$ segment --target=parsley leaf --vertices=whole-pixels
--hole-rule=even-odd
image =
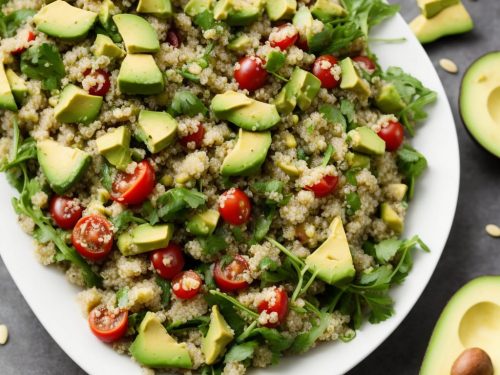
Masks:
[[[300,334],[296,337],[290,349],[294,353],[301,353],[305,352],[310,349],[319,337],[324,333],[327,328],[330,321],[330,315],[325,312],[321,312],[319,318],[319,322],[315,323],[312,328],[308,331]]]
[[[356,23],[365,36],[367,35],[370,28],[379,23],[386,18],[394,16],[399,10],[399,5],[390,5],[381,0],[342,0],[344,6],[348,12],[349,18]]]
[[[21,59],[20,66],[22,73],[32,79],[42,80],[42,88],[46,90],[51,90],[59,88],[61,79],[65,76],[65,68],[59,51],[55,45],[45,43],[32,46],[21,55]]]
[[[208,111],[207,107],[204,104],[198,97],[189,91],[184,90],[182,91],[177,91],[174,96],[169,111],[173,116],[186,115],[191,117],[201,113],[201,114],[206,115]]]
[[[390,261],[396,254],[401,247],[402,241],[395,239],[389,239],[382,241],[375,245],[375,254],[377,259],[380,263],[384,264]]]
[[[255,350],[258,346],[258,341],[249,341],[244,343],[235,345],[231,347],[229,351],[226,354],[224,358],[224,363],[235,362],[241,362],[246,360],[252,358]]]
[[[327,121],[328,122],[334,124],[340,124],[345,131],[347,127],[347,125],[346,119],[343,115],[339,108],[336,107],[332,105],[326,104],[324,104],[320,106],[319,111]]]
[[[189,208],[194,209],[206,203],[207,198],[205,195],[195,190],[190,190],[182,187],[178,187],[169,190],[158,198],[157,203],[157,213],[158,217],[165,221],[171,220],[177,217]]]
[[[355,119],[355,115],[356,113],[354,105],[352,102],[345,99],[342,99],[340,103],[340,109],[341,113],[345,116],[349,124],[353,123]]]
[[[227,248],[228,244],[225,240],[224,235],[220,233],[215,233],[207,237],[198,237],[197,239],[201,246],[204,254],[208,255],[213,256],[219,253],[223,250]]]
[[[427,167],[427,162],[425,157],[420,153],[410,146],[405,144],[398,150],[397,155],[397,162],[399,170],[405,177],[405,181],[409,187],[408,192],[408,197],[409,199],[413,198],[416,179],[420,176]]]
[[[11,37],[15,35],[18,28],[29,18],[35,15],[37,11],[30,9],[20,9],[13,12],[8,15],[4,15],[1,11],[0,14],[0,37],[5,38]]]

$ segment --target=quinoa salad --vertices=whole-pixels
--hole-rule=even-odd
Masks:
[[[398,7],[379,0],[80,0],[72,1],[2,0],[0,18],[0,169],[19,194],[12,201],[21,228],[33,237],[36,257],[42,265],[60,269],[69,281],[82,289],[76,298],[92,333],[122,355],[128,355],[148,373],[167,372],[238,375],[253,367],[267,367],[329,341],[352,341],[365,320],[373,324],[389,319],[394,313],[390,287],[402,283],[411,270],[414,250],[429,250],[418,236],[402,238],[405,218],[417,181],[427,167],[426,157],[410,146],[411,138],[426,115],[425,106],[436,100],[436,94],[397,66],[383,70],[368,46],[370,28],[397,13]]]

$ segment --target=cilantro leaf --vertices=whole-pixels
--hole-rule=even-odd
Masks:
[[[259,337],[263,339],[268,346],[271,351],[276,352],[282,352],[288,349],[292,344],[294,339],[283,335],[278,330],[271,328],[263,327],[254,328],[248,335],[248,338]]]
[[[29,18],[35,15],[37,11],[30,9],[20,9],[8,14],[10,15],[5,15],[0,11],[0,36],[3,38],[7,38],[11,37],[15,35],[18,28]]]
[[[169,190],[158,198],[157,203],[157,213],[158,217],[165,221],[171,220],[175,218],[184,211],[189,208],[194,209],[206,203],[207,197],[203,194],[195,190],[190,190],[182,187],[178,187]]]
[[[226,249],[228,245],[225,239],[223,234],[219,233],[215,233],[211,235],[206,237],[198,237],[197,239],[201,246],[204,254],[208,255],[213,256],[217,254]]]
[[[399,11],[399,5],[390,5],[381,0],[342,0],[344,6],[348,12],[350,19],[354,21],[366,37],[371,27],[379,23],[386,18],[392,17],[394,15]]]
[[[392,239],[388,239],[382,241],[375,245],[375,254],[377,259],[380,263],[384,264],[390,261],[396,254],[400,248],[402,244],[402,240]]]
[[[235,345],[231,347],[229,351],[226,354],[224,358],[224,363],[235,362],[241,362],[246,360],[252,358],[255,350],[258,346],[258,341],[249,341],[244,343]]]
[[[355,110],[354,103],[345,99],[342,99],[340,103],[340,109],[341,113],[345,116],[349,124],[353,123],[355,119],[356,112]]]
[[[347,124],[346,119],[340,110],[340,109],[332,105],[326,104],[324,104],[320,106],[319,111],[327,121],[328,122],[334,124],[340,124],[344,130],[347,128]]]
[[[155,280],[156,284],[160,287],[162,291],[161,298],[161,303],[163,307],[165,307],[169,304],[171,295],[171,288],[170,281],[162,278],[157,275],[156,274]]]
[[[193,22],[203,30],[207,30],[212,29],[218,24],[221,22],[217,22],[214,18],[214,17],[213,13],[209,10],[204,10],[204,11],[197,14],[193,17]]]
[[[299,334],[295,339],[290,349],[294,353],[301,353],[305,352],[310,349],[319,337],[324,333],[327,328],[330,321],[330,315],[325,312],[321,312],[319,318],[319,322],[313,324],[313,327],[309,331]]]
[[[184,90],[182,91],[177,91],[175,94],[171,104],[169,112],[174,116],[184,115],[191,116],[191,117],[201,113],[201,114],[206,115],[208,111],[207,107],[204,104],[198,97],[189,91]]]
[[[409,199],[413,198],[416,179],[420,176],[427,167],[427,162],[424,156],[409,145],[404,145],[397,151],[397,162],[399,170],[405,177],[405,182],[409,185],[408,194]]]
[[[21,60],[20,65],[22,73],[32,79],[42,80],[42,88],[46,90],[51,90],[59,88],[61,79],[65,76],[65,68],[60,54],[58,48],[54,45],[46,43],[32,46],[21,55]]]
[[[114,226],[117,230],[119,232],[128,227],[130,223],[135,223],[142,224],[147,222],[143,219],[139,217],[135,216],[133,212],[128,210],[126,210],[111,219],[111,220]]]

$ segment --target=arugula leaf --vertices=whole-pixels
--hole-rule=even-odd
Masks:
[[[158,198],[157,203],[157,211],[158,217],[165,221],[171,220],[175,218],[184,211],[189,208],[194,209],[206,203],[207,198],[205,195],[195,190],[191,190],[181,187],[177,188],[172,188]]]
[[[285,63],[286,58],[284,53],[277,51],[272,50],[267,57],[267,62],[266,60],[265,68],[268,72],[272,73],[276,73]]]
[[[35,45],[26,50],[21,56],[20,66],[22,73],[32,79],[42,80],[42,88],[46,90],[51,90],[59,88],[61,79],[65,76],[65,68],[60,54],[58,49],[55,45],[44,43],[39,45]]]
[[[226,354],[224,358],[224,363],[235,362],[242,362],[248,359],[252,358],[255,350],[259,345],[257,341],[249,341],[244,343],[235,345],[231,347],[229,351]]]
[[[277,330],[273,328],[259,327],[254,329],[248,334],[247,338],[257,337],[261,337],[265,342],[268,346],[271,351],[276,352],[282,352],[288,349],[293,343],[294,339],[283,335]]]
[[[130,223],[134,223],[143,224],[147,221],[139,217],[135,216],[133,212],[129,210],[125,210],[115,217],[114,216],[111,220],[114,226],[117,230],[119,232],[128,227]]]
[[[399,170],[405,177],[405,181],[409,187],[408,192],[408,198],[411,199],[413,198],[416,179],[420,176],[427,167],[427,162],[425,157],[420,153],[410,146],[405,144],[398,150],[397,155],[397,162]]]
[[[204,254],[208,255],[213,256],[217,254],[226,249],[228,245],[225,239],[223,234],[219,233],[215,233],[211,235],[206,237],[198,237],[197,239],[201,246]]]
[[[172,101],[169,112],[174,116],[184,115],[191,116],[191,117],[201,113],[201,114],[206,115],[208,111],[207,107],[204,104],[198,97],[189,91],[183,90],[176,92]]]
[[[0,11],[0,36],[3,38],[7,38],[11,37],[15,35],[18,28],[29,18],[35,15],[37,11],[30,9],[20,9],[8,14],[10,15],[5,15]]]
[[[333,26],[332,24],[326,24],[321,32],[313,35],[308,41],[309,49],[312,54],[332,54],[337,52],[342,49],[346,48],[353,42],[364,35],[356,22],[346,19],[345,23]]]
[[[334,145],[328,144],[326,151],[321,164],[324,167],[326,167],[330,161],[332,156],[335,151],[335,150],[333,146]]]
[[[117,305],[119,308],[123,308],[123,307],[127,306],[129,300],[128,297],[129,288],[127,287],[126,287],[119,289],[116,293],[116,297]]]
[[[328,122],[334,124],[340,124],[344,130],[347,128],[347,124],[346,119],[343,115],[339,108],[336,107],[332,105],[326,104],[324,104],[320,106],[319,111],[327,121]]]
[[[235,298],[229,296],[224,293],[219,292],[215,290],[210,290],[209,294],[205,295],[205,298],[210,305],[217,305],[219,308],[221,313],[224,317],[226,321],[234,331],[236,336],[239,336],[243,331],[245,326],[245,322],[237,312],[237,308],[238,309],[246,314],[250,317],[254,319],[258,318],[258,314],[250,310],[237,301]]]
[[[160,287],[162,291],[161,298],[161,303],[163,307],[165,307],[169,304],[171,295],[171,284],[169,280],[166,280],[156,275],[155,280],[156,284]]]
[[[193,319],[189,320],[185,322],[181,321],[171,322],[166,328],[168,332],[179,332],[187,329],[196,328],[200,330],[204,335],[208,331],[210,320],[210,316],[200,316]]]
[[[0,172],[6,171],[28,160],[37,158],[36,141],[32,138],[28,138],[22,142],[20,139],[19,128],[16,120],[14,118],[13,122],[14,126],[14,135],[13,142],[10,155],[8,160],[3,160],[0,164]]]
[[[400,7],[399,5],[390,5],[381,0],[341,0],[349,14],[349,18],[355,22],[363,33],[364,35],[368,35],[369,29],[383,20],[393,16],[399,11]]]
[[[347,208],[346,212],[348,216],[351,216],[355,214],[355,212],[361,208],[361,201],[359,195],[355,192],[350,192],[346,197]]]
[[[312,328],[308,331],[300,334],[296,337],[290,349],[294,353],[303,353],[310,349],[319,337],[324,333],[327,328],[330,321],[330,315],[325,312],[321,312],[319,318],[319,322],[314,324]]]

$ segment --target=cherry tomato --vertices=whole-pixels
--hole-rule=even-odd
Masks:
[[[50,202],[50,213],[57,226],[64,230],[72,229],[81,217],[83,210],[81,206],[77,200],[68,197],[55,195]]]
[[[238,83],[240,89],[246,89],[250,91],[256,90],[264,86],[266,82],[268,74],[264,67],[264,64],[261,58],[254,56],[247,56],[240,59],[234,70],[234,77]]]
[[[262,300],[257,307],[259,313],[265,312],[270,315],[270,319],[265,326],[271,328],[279,326],[283,322],[286,315],[288,311],[288,296],[285,290],[281,287],[274,289],[274,296],[268,300]]]
[[[196,132],[192,133],[181,138],[180,141],[183,146],[188,147],[189,144],[194,143],[195,148],[200,148],[202,145],[205,133],[205,129],[204,125],[200,123]]]
[[[88,76],[90,75],[98,82],[87,90],[90,95],[101,96],[105,96],[109,90],[111,85],[110,80],[110,76],[108,72],[102,69],[98,69],[94,71],[88,69],[84,72],[84,76]]]
[[[116,176],[112,185],[112,191],[111,195],[114,200],[120,203],[128,205],[136,205],[142,203],[152,192],[155,186],[155,173],[148,161],[144,160],[138,163],[133,173],[129,173],[119,172]]]
[[[338,181],[338,176],[326,175],[319,182],[315,184],[310,186],[306,186],[305,189],[314,192],[315,196],[318,198],[324,197],[328,195],[333,192],[336,188]]]
[[[90,312],[88,319],[89,325],[92,333],[102,341],[108,343],[116,341],[126,334],[128,326],[128,312],[129,311],[117,308],[111,310],[104,306],[98,306]]]
[[[354,61],[358,62],[366,71],[371,72],[375,71],[376,69],[376,64],[369,58],[365,56],[356,56],[358,57],[354,57],[353,60]]]
[[[214,280],[218,287],[224,292],[228,292],[245,289],[250,285],[244,273],[248,273],[249,266],[246,260],[241,255],[236,255],[230,263],[223,265],[220,260],[216,262],[213,271]]]
[[[394,151],[398,149],[401,145],[403,141],[404,137],[404,128],[399,122],[395,121],[391,121],[385,126],[376,134],[385,141],[387,151]]]
[[[174,47],[175,48],[179,48],[181,44],[181,40],[178,31],[174,29],[170,29],[167,33],[166,39],[167,43]]]
[[[287,49],[293,45],[298,40],[299,34],[295,26],[289,23],[281,25],[277,28],[273,29],[269,37],[270,45],[273,47],[279,47],[282,51]]]
[[[339,82],[332,73],[332,68],[337,64],[337,60],[334,56],[330,55],[323,55],[316,59],[313,65],[312,71],[315,76],[321,81],[321,87],[328,89],[332,89],[338,86]]]
[[[26,39],[28,43],[29,42],[34,41],[36,38],[35,34],[31,31],[28,31]],[[11,54],[14,55],[19,55],[23,53],[27,48],[25,47],[20,47],[13,51],[11,51]]]
[[[111,250],[113,245],[113,232],[111,223],[105,218],[99,215],[90,215],[82,218],[78,221],[73,229],[71,238],[73,246],[82,256],[90,260],[100,260],[107,256]]]
[[[219,197],[219,213],[226,222],[232,225],[240,225],[245,223],[249,220],[251,213],[251,203],[247,195],[241,190],[237,188],[231,188]]]
[[[170,280],[182,271],[185,263],[184,256],[182,250],[180,246],[174,243],[170,243],[167,247],[163,249],[159,249],[151,253],[150,254],[150,259],[156,271],[162,278]]]
[[[178,298],[183,299],[190,299],[194,297],[199,293],[202,286],[203,282],[200,276],[195,271],[190,270],[179,273],[172,281],[172,291]]]

